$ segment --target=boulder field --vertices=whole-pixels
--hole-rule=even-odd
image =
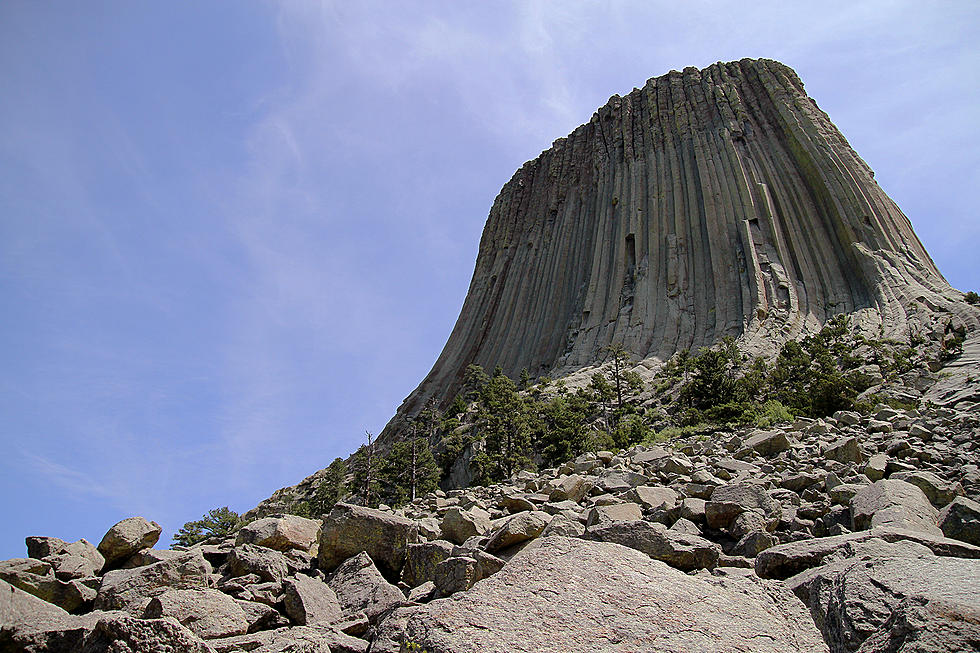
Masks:
[[[721,432],[611,452],[586,453],[556,469],[518,473],[506,483],[429,494],[398,510],[339,503],[318,521],[284,514],[253,521],[231,537],[173,550],[154,550],[161,528],[137,516],[113,525],[99,545],[28,536],[27,557],[0,562],[0,651],[124,651],[438,653],[533,651],[811,651],[875,653],[977,650],[980,645],[980,477],[977,437],[980,410],[965,404],[963,409],[898,410],[883,406],[872,415],[844,413],[767,430]]]

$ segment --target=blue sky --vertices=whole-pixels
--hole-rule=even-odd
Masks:
[[[241,511],[356,448],[367,429],[377,433],[430,367],[451,331],[469,281],[483,224],[496,192],[521,164],[585,121],[609,98],[670,70],[747,57],[770,57],[791,65],[907,215],[948,280],[961,290],[980,289],[980,226],[973,196],[980,183],[980,4],[965,2],[336,2],[44,2],[9,0],[0,4],[0,374],[0,558],[23,556],[27,534],[97,541],[113,522],[138,513],[162,523],[167,545],[174,530],[217,505]]]

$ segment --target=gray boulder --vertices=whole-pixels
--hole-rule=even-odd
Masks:
[[[399,589],[386,581],[367,554],[363,552],[348,559],[335,570],[326,582],[334,592],[345,614],[354,614],[363,612],[372,623],[385,611],[404,602],[405,597]]]
[[[474,508],[467,510],[455,507],[449,509],[445,514],[441,523],[441,530],[444,538],[456,544],[461,544],[471,537],[481,536],[490,531],[492,527],[489,513],[479,508]]]
[[[148,521],[142,517],[138,516],[125,519],[112,526],[106,533],[98,546],[98,551],[104,556],[106,568],[112,568],[118,563],[123,561],[142,549],[151,548],[158,540],[163,528],[155,522]]]
[[[390,643],[403,639],[428,650],[474,653],[489,651],[529,652],[556,651],[571,653],[646,651],[673,653],[703,650],[739,650],[760,653],[792,651],[828,651],[807,613],[795,598],[777,584],[741,579],[736,586],[722,580],[708,582],[682,573],[639,552],[615,544],[549,536],[517,555],[503,570],[453,598],[402,609],[380,624],[376,644],[378,652],[393,650]]]
[[[0,579],[20,589],[70,612],[86,607],[95,599],[96,591],[78,580],[63,581],[56,577],[51,563],[31,558],[16,558],[0,562]]]
[[[742,449],[737,455],[740,457],[749,452],[754,452],[766,457],[773,456],[791,448],[791,444],[785,432],[778,430],[770,431],[755,431],[749,435],[743,443]]]
[[[210,575],[212,571],[210,564],[205,560],[199,551],[188,551],[179,556],[150,565],[131,569],[110,571],[104,575],[95,600],[95,610],[124,610],[136,615],[141,615],[150,599],[171,589],[203,589],[208,587]]]
[[[980,504],[964,497],[957,497],[939,513],[938,525],[946,536],[972,544],[980,547]]]
[[[564,513],[559,513],[554,515],[549,523],[541,533],[541,537],[555,536],[578,537],[585,533],[585,527],[579,520]]]
[[[712,569],[717,566],[721,550],[719,546],[699,536],[670,530],[663,524],[639,520],[626,522],[607,522],[589,528],[587,534],[589,539],[619,544],[644,553],[653,559],[662,561],[682,571],[691,571],[697,569]]]
[[[98,621],[93,631],[85,639],[79,653],[151,653],[177,651],[184,653],[214,653],[213,649],[191,631],[172,618],[148,619],[141,619],[131,616],[117,616],[110,618],[103,618]]]
[[[236,547],[245,544],[253,544],[280,551],[287,551],[293,549],[310,552],[317,542],[321,522],[289,514],[279,517],[270,517],[257,520],[243,527],[239,531],[236,537]]]
[[[884,626],[898,607],[909,600],[924,604],[938,602],[962,613],[980,614],[980,561],[938,556],[922,545],[908,541],[891,544],[877,538],[854,544],[846,553],[848,557],[808,570],[789,579],[785,582],[809,608],[817,626],[822,632],[832,652],[850,653],[859,649],[865,640]],[[917,624],[921,630],[963,636],[963,631],[948,632],[953,624],[943,616]],[[980,624],[968,624],[968,634],[980,635]]]
[[[839,557],[858,544],[874,539],[878,539],[891,543],[907,541],[922,545],[939,556],[980,559],[980,548],[957,540],[941,537],[936,537],[919,531],[885,528],[876,528],[872,530],[784,543],[760,552],[754,563],[756,573],[762,578],[785,579]]]
[[[708,525],[713,528],[720,529],[729,528],[737,517],[742,513],[748,511],[755,511],[761,514],[774,527],[781,513],[781,504],[770,496],[764,487],[756,483],[748,482],[736,482],[719,487],[714,490],[709,501],[705,502],[705,515]]]
[[[343,620],[343,609],[334,591],[325,583],[319,580],[302,574],[283,580],[283,602],[286,613],[297,625],[330,624],[338,623]]]
[[[493,553],[528,540],[538,537],[551,520],[549,514],[539,511],[528,511],[515,514],[510,517],[498,528],[494,531],[486,546],[488,552]]]
[[[639,486],[629,491],[625,496],[626,499],[641,506],[644,510],[654,511],[662,508],[666,509],[670,509],[674,507],[678,499],[678,493],[674,490],[670,488],[661,486]]]
[[[931,472],[923,470],[908,472],[898,472],[892,475],[891,479],[905,481],[920,488],[935,508],[942,508],[951,502],[959,495],[963,494],[963,489],[960,484],[942,478]]]
[[[244,544],[233,549],[228,559],[228,569],[232,577],[239,577],[254,574],[264,581],[271,582],[278,582],[285,578],[290,572],[288,561],[282,553],[265,547],[251,544]]]
[[[333,571],[340,563],[364,550],[388,579],[397,580],[404,563],[407,544],[419,542],[417,522],[365,507],[338,503],[323,520],[320,537],[318,559],[320,569],[326,572]]]
[[[863,530],[874,527],[888,527],[921,531],[941,538],[942,532],[937,525],[938,513],[918,487],[901,480],[882,479],[858,491],[851,500],[852,522],[852,530]]]
[[[417,587],[434,579],[435,569],[437,565],[452,555],[453,546],[450,542],[442,540],[435,540],[428,542],[411,544],[407,545],[405,563],[402,570],[401,581],[411,588]]]
[[[366,653],[369,643],[365,640],[348,635],[333,626],[318,624],[307,626],[297,626],[208,641],[215,653],[236,653],[244,651],[251,653]]]
[[[586,513],[586,527],[601,523],[621,521],[632,521],[641,520],[643,516],[639,505],[631,502],[625,502],[606,505],[600,505],[589,509]]]
[[[863,457],[856,437],[847,437],[836,440],[824,448],[822,452],[823,456],[828,459],[843,463],[862,463]]]
[[[245,634],[250,624],[241,606],[231,597],[216,590],[204,589],[169,590],[151,599],[144,612],[143,618],[172,617],[204,640]]]

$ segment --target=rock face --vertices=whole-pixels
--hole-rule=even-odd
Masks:
[[[523,166],[502,189],[490,210],[469,291],[451,336],[433,368],[380,436],[382,443],[397,436],[405,416],[415,415],[429,398],[450,402],[471,362],[516,378],[525,367],[532,376],[561,377],[604,360],[603,348],[616,342],[638,359],[667,359],[678,350],[711,345],[727,335],[743,339],[743,348],[765,350],[815,328],[835,314],[862,311],[862,318],[886,336],[907,340],[917,301],[947,311],[975,327],[978,320],[943,279],[898,207],[875,182],[873,173],[812,99],[793,70],[775,61],[746,59],[661,75],[623,97],[614,96],[586,123]]]

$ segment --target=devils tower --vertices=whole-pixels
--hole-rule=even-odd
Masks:
[[[680,350],[709,346],[730,335],[746,350],[771,353],[780,343],[816,329],[834,314],[851,314],[870,333],[905,340],[931,310],[949,311],[975,327],[976,316],[963,310],[960,294],[948,285],[914,233],[909,220],[877,184],[872,171],[808,94],[795,71],[777,61],[745,59],[661,75],[625,96],[613,96],[591,119],[522,167],[497,195],[484,230],[472,280],[457,323],[434,367],[401,407],[381,437],[392,439],[402,418],[417,413],[428,399],[451,400],[468,364],[497,367],[513,379],[525,368],[533,376],[563,377],[601,362],[607,345],[622,345],[643,368],[654,367]]]

